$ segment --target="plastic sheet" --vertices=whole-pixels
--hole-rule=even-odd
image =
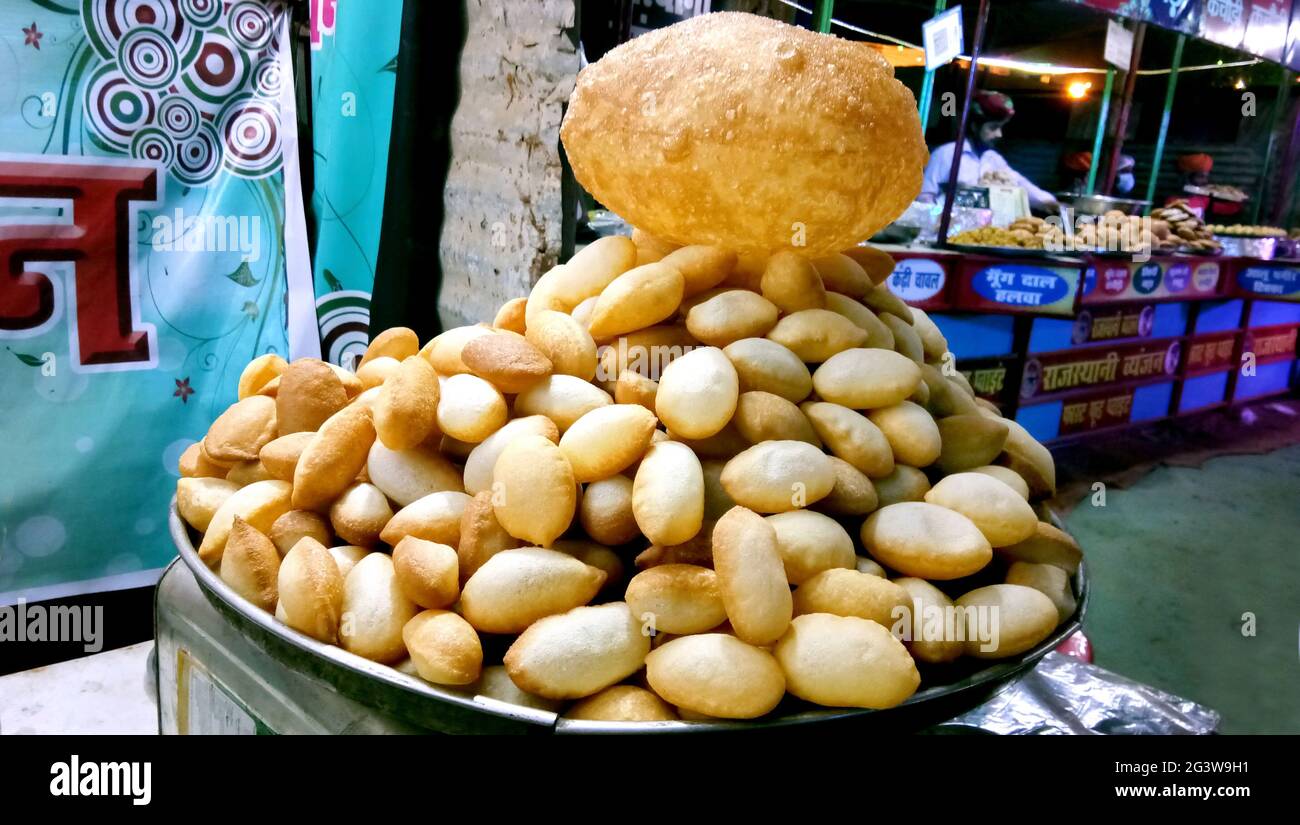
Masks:
[[[939,726],[939,732],[956,732],[955,728],[998,734],[1210,734],[1216,731],[1221,718],[1217,712],[1196,703],[1120,676],[1104,669],[1063,654],[1052,652],[1022,678],[1010,683],[984,704]]]

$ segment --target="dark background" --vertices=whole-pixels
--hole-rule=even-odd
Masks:
[[[1286,135],[1300,107],[1296,79],[1274,63],[1260,62],[1251,66],[1180,72],[1156,194],[1157,202],[1182,188],[1176,162],[1180,154],[1205,151],[1216,159],[1211,182],[1238,186],[1254,196],[1264,193],[1264,221],[1288,189],[1280,178]],[[1104,74],[1061,75],[1044,84],[1039,76],[1020,71],[981,67],[977,86],[1011,94],[1017,114],[1005,130],[1000,150],[1012,166],[1048,190],[1064,189],[1072,178],[1060,167],[1063,154],[1092,149]],[[1107,15],[1063,0],[991,0],[983,56],[1088,68],[1107,68],[1103,58]],[[919,45],[922,23],[934,15],[933,0],[836,0],[834,19]],[[1145,193],[1169,75],[1138,75],[1124,152],[1136,159],[1136,198]],[[965,87],[965,70],[954,62],[938,70],[926,141],[931,148],[955,139],[956,117],[944,117],[939,108],[944,92],[954,92],[959,108]],[[1181,66],[1215,66],[1253,59],[1248,55],[1188,36]],[[1139,70],[1170,68],[1177,34],[1148,24]],[[1260,179],[1274,109],[1280,102],[1284,109],[1268,182]],[[973,43],[977,2],[950,3],[949,8],[962,4],[967,55]],[[925,70],[900,66],[895,75],[919,96]],[[1065,95],[1066,84],[1075,79],[1093,82],[1087,100],[1075,101]],[[1124,74],[1117,71],[1109,116],[1112,132],[1118,112]],[[1254,94],[1255,116],[1246,118],[1242,113],[1244,91]],[[868,42],[872,39],[833,25],[835,35]],[[811,28],[811,15],[797,12],[795,21]],[[1109,158],[1109,139],[1102,157]],[[1131,30],[1137,24],[1121,20]]]

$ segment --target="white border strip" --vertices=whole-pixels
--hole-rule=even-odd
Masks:
[[[283,80],[281,84],[280,103],[282,137],[282,163],[284,182],[284,236],[286,287],[288,295],[287,334],[290,360],[305,357],[319,358],[321,354],[319,329],[315,309],[315,291],[309,250],[300,176],[294,74],[292,60],[293,43],[290,28],[291,10],[286,4],[280,18],[280,52],[278,56]]]

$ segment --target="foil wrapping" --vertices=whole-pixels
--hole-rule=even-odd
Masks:
[[[1010,683],[982,705],[940,726],[941,732],[954,732],[958,729],[996,734],[1147,734],[1170,735],[1215,733],[1220,721],[1219,713],[1200,704],[1134,681],[1070,656],[1052,652],[1023,677]]]

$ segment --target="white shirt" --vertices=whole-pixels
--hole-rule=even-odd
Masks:
[[[963,151],[958,173],[958,184],[965,186],[980,186],[979,182],[986,172],[997,171],[1010,177],[1026,190],[1032,207],[1043,209],[1054,203],[1055,199],[1052,194],[1040,188],[1010,167],[1005,158],[993,149],[986,149],[982,155],[976,153],[968,139],[963,142]],[[925,170],[921,192],[922,199],[939,200],[950,173],[955,143],[947,143],[938,147],[932,152]]]

